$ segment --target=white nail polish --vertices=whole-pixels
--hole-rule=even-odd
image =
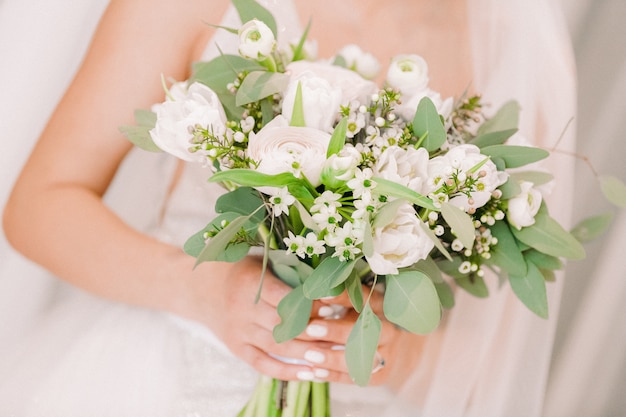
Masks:
[[[310,324],[306,329],[306,334],[311,337],[317,338],[326,336],[328,332],[328,331],[327,327],[322,325],[316,324]]]
[[[323,363],[326,359],[325,355],[321,352],[312,350],[307,350],[304,355],[304,359],[310,363],[319,364]]]
[[[325,318],[333,316],[335,313],[334,309],[330,306],[323,306],[319,308],[318,315]]]
[[[299,380],[306,381],[310,381],[314,379],[315,377],[314,373],[310,371],[298,371],[296,375]]]
[[[314,370],[314,376],[317,378],[324,379],[328,377],[329,375],[329,371],[325,369],[319,369],[319,368]]]

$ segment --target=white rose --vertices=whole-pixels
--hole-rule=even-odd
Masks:
[[[329,132],[332,131],[340,109],[341,95],[340,91],[335,89],[323,78],[317,76],[311,72],[304,72],[295,77],[291,76],[289,84],[284,94],[282,106],[282,114],[289,120],[291,120],[298,85],[301,86],[303,108],[304,112],[305,126]]]
[[[250,133],[247,152],[250,158],[258,163],[257,171],[271,175],[287,172],[292,172],[297,177],[304,175],[316,188],[320,183],[320,174],[326,158],[326,154],[331,135],[323,131],[306,127],[297,127],[289,126],[287,119],[279,115],[255,134]]]
[[[508,202],[507,216],[509,223],[519,230],[523,227],[529,226],[535,223],[535,216],[539,210],[542,202],[542,196],[540,192],[533,187],[533,183],[526,181],[522,181],[520,184],[521,190],[520,194],[515,197],[511,198]]]
[[[190,140],[193,136],[188,128],[199,125],[205,128],[211,126],[215,131],[220,132],[224,131],[225,116],[223,108],[217,95],[206,85],[199,83],[194,83],[186,89],[183,83],[178,83],[170,89],[170,97],[164,102],[152,107],[158,117],[154,128],[150,130],[151,138],[159,148],[181,159],[189,161],[194,160],[194,154],[189,152]]]
[[[452,113],[454,101],[452,97],[448,97],[444,101],[439,93],[433,90],[427,88],[411,96],[403,97],[401,104],[395,107],[395,112],[408,122],[412,122],[419,104],[422,98],[426,97],[430,98],[440,115],[443,116],[444,120],[448,118]]]
[[[322,183],[331,188],[337,188],[342,184],[353,178],[357,167],[358,167],[362,160],[362,154],[355,148],[348,144],[337,154],[333,154],[325,161],[322,173]]]
[[[480,149],[474,145],[465,144],[451,148],[446,154],[430,159],[428,166],[428,178],[426,193],[436,192],[452,175],[461,173],[467,177],[472,177],[476,179],[470,200],[466,194],[460,194],[450,198],[450,203],[465,210],[478,208],[487,203],[491,197],[492,192],[499,186],[508,180],[508,174],[499,171],[492,161],[488,160],[474,173],[468,172],[488,157],[480,153]]]
[[[333,89],[341,91],[341,105],[345,105],[356,99],[360,104],[368,104],[372,94],[378,91],[378,86],[373,82],[365,79],[355,72],[332,64],[321,62],[298,61],[290,63],[287,67],[287,71],[293,78],[304,72],[309,71],[320,77],[325,79],[331,85]]]
[[[415,210],[407,203],[400,206],[393,221],[387,225],[373,230],[373,255],[366,258],[373,273],[381,275],[398,274],[398,268],[408,267],[427,257],[434,246],[433,242],[423,230]]]
[[[421,57],[417,55],[399,55],[394,57],[388,69],[386,81],[388,85],[399,90],[405,96],[412,96],[423,90],[427,87],[429,81],[428,72],[428,67],[426,61]]]
[[[428,178],[428,167],[429,155],[427,150],[423,148],[416,149],[412,147],[405,149],[398,146],[393,146],[384,150],[374,165],[374,175],[403,185],[419,193],[423,193],[426,182]]]
[[[238,31],[239,37],[239,52],[241,56],[252,59],[258,60],[262,60],[271,54],[276,46],[276,40],[274,35],[270,28],[264,23],[256,19],[253,19],[244,24]]]
[[[376,77],[380,71],[380,65],[377,59],[369,53],[363,51],[358,45],[350,44],[342,48],[337,54],[345,60],[347,68],[357,72],[366,79],[372,79]]]

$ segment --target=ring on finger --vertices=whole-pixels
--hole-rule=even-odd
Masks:
[[[377,350],[376,353],[375,357],[376,361],[376,365],[373,368],[370,374],[374,374],[378,372],[385,367],[385,360],[382,356]]]

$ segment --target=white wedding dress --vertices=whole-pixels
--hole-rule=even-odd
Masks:
[[[256,381],[256,373],[233,355],[203,326],[171,315],[102,300],[53,279],[3,246],[0,282],[20,280],[2,300],[4,311],[0,333],[0,415],[22,417],[122,417],[235,416],[247,400]],[[550,285],[551,321],[538,320],[517,301],[507,286],[493,282],[491,297],[481,301],[458,291],[455,308],[448,314],[443,327],[428,338],[420,366],[397,394],[383,388],[360,388],[340,384],[332,386],[333,416],[392,416],[455,417],[540,416],[541,406],[561,285]],[[574,113],[573,76],[568,45],[558,13],[547,1],[505,1],[471,0],[470,15],[473,37],[476,86],[494,106],[514,97],[523,105],[522,132],[534,142],[541,132],[545,146],[553,145]],[[196,165],[187,166],[177,188],[167,199],[165,188],[177,162],[168,156],[135,150],[128,157],[105,199],[129,224],[178,245],[212,218],[208,209],[220,191],[206,186],[206,170]],[[571,183],[567,180],[572,161],[555,157],[552,165],[561,181],[552,197],[553,214],[567,222]],[[272,0],[263,2],[277,14],[283,40],[299,34],[297,27],[283,25],[297,19],[291,1]],[[230,42],[225,35],[208,46],[206,57],[215,54],[215,42],[227,50]],[[562,150],[572,147],[571,130],[560,144]],[[0,12],[21,0],[0,2]],[[236,16],[232,9],[225,18],[226,25]],[[19,165],[14,161],[9,165],[16,173]]]

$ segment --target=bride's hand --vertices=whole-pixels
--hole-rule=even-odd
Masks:
[[[258,304],[254,302],[259,286],[262,268],[260,258],[248,257],[238,263],[205,263],[198,265],[191,277],[187,277],[190,286],[187,292],[189,295],[183,315],[203,323],[213,331],[234,354],[265,375],[284,380],[311,380],[346,381],[345,364],[339,361],[332,361],[319,366],[321,352],[329,351],[332,345],[345,344],[347,324],[342,321],[324,323],[328,334],[315,333],[315,325],[309,328],[314,330],[293,340],[280,343],[274,341],[272,332],[274,327],[281,322],[276,308],[280,300],[289,293],[290,288],[267,270],[265,274],[261,295]],[[278,359],[278,357],[294,359],[290,364]]]

